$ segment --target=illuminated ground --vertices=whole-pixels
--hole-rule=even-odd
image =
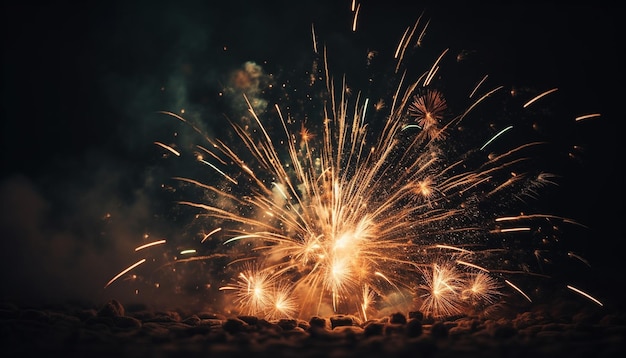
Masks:
[[[336,357],[373,357],[382,355],[440,357],[462,356],[469,357],[561,357],[617,357],[626,352],[623,339],[626,333],[626,315],[583,303],[578,300],[558,300],[549,304],[526,307],[505,307],[494,310],[494,316],[464,316],[438,321],[422,317],[421,313],[395,314],[376,320],[360,322],[352,316],[339,315],[327,318],[313,317],[309,320],[282,320],[270,322],[249,316],[229,317],[208,312],[185,313],[178,311],[153,311],[142,305],[124,307],[115,300],[98,307],[68,305],[33,309],[9,304],[0,305],[0,328],[2,344],[9,356],[24,356],[32,353],[37,354],[89,357],[111,356],[122,357],[184,357],[207,356],[233,357],[254,355],[258,357],[288,357],[296,355],[303,357],[331,356]]]

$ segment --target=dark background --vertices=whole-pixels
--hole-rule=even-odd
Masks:
[[[315,24],[318,37],[338,52],[336,69],[351,71],[349,58],[371,44],[382,53],[393,51],[404,29],[413,24],[423,11],[431,21],[425,42],[440,51],[449,46],[456,53],[479,54],[481,66],[501,82],[546,89],[558,87],[559,109],[564,125],[554,123],[555,139],[582,147],[558,195],[548,196],[568,215],[590,227],[583,236],[586,255],[601,274],[595,284],[608,288],[624,282],[622,260],[623,227],[623,161],[621,139],[623,135],[623,38],[618,34],[617,9],[596,2],[586,5],[527,4],[493,5],[390,1],[362,1],[357,33],[349,32],[352,22],[350,1],[197,1],[3,2],[2,15],[2,111],[0,137],[0,243],[2,299],[42,302],[72,298],[97,301],[107,297],[101,287],[130,261],[129,254],[147,232],[157,238],[177,226],[159,214],[164,210],[154,178],[161,174],[153,145],[164,123],[155,120],[154,111],[184,108],[204,118],[216,118],[207,128],[221,127],[220,108],[211,104],[230,73],[247,61],[254,61],[278,72],[301,67],[311,47],[311,23]],[[578,114],[600,112],[602,117],[570,125]],[[604,300],[616,302],[617,297],[603,296]]]

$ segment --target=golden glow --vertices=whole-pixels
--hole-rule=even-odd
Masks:
[[[348,79],[337,80],[330,73],[325,49],[320,56],[320,73],[307,89],[307,99],[321,98],[318,110],[298,116],[294,107],[275,104],[257,112],[253,95],[241,93],[247,109],[238,122],[228,120],[233,133],[225,139],[211,138],[192,122],[173,112],[161,111],[189,126],[209,145],[194,147],[194,157],[210,174],[200,179],[173,177],[181,186],[188,184],[202,193],[177,203],[196,209],[204,227],[216,228],[197,236],[200,243],[211,247],[211,254],[186,258],[176,263],[227,257],[230,264],[220,266],[228,277],[213,281],[232,299],[226,299],[226,310],[273,319],[339,313],[354,314],[366,319],[391,309],[418,309],[432,317],[454,316],[470,308],[491,304],[503,294],[501,280],[531,303],[531,298],[506,278],[508,274],[533,273],[527,262],[511,263],[501,239],[516,236],[501,234],[539,232],[534,222],[574,223],[569,219],[549,214],[522,214],[502,217],[503,206],[548,184],[555,184],[550,174],[534,172],[529,153],[542,142],[509,145],[503,138],[514,127],[495,125],[484,130],[474,127],[468,136],[455,141],[471,121],[460,123],[504,86],[498,86],[478,96],[488,76],[484,75],[472,89],[466,107],[450,108],[444,92],[436,84],[449,56],[446,48],[414,82],[400,72],[389,95],[378,100],[350,87]],[[421,43],[428,23],[419,31],[420,20],[404,31],[394,55],[397,73],[408,50]],[[143,263],[145,258],[116,275],[106,286]],[[351,30],[356,31],[360,5],[353,1],[354,18]],[[524,108],[557,89],[555,88],[527,101]],[[311,27],[314,52],[318,51],[315,29]],[[196,249],[182,250],[179,255],[196,255]],[[178,156],[173,147],[154,142]],[[165,242],[164,240],[141,246],[138,250]],[[495,248],[490,240],[499,240]],[[211,245],[219,238],[220,245]]]

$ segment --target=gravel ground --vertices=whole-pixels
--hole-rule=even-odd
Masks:
[[[249,316],[227,316],[206,312],[156,311],[142,305],[124,306],[114,299],[96,308],[77,304],[32,308],[9,303],[0,304],[0,322],[2,342],[7,356],[25,356],[36,354],[70,357],[239,357],[253,355],[257,357],[378,357],[387,355],[397,357],[556,357],[621,357],[625,354],[626,317],[623,313],[614,312],[569,302],[536,306],[521,310],[499,311],[497,317],[466,316],[437,320],[426,318],[419,312],[397,313],[380,319],[363,322],[352,316],[313,317],[308,320],[287,319],[271,321]]]

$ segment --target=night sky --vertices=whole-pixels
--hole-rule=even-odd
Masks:
[[[0,203],[1,275],[2,299],[35,303],[68,299],[99,301],[108,297],[102,286],[131,261],[127,255],[149,231],[154,238],[171,234],[182,228],[165,213],[171,203],[161,197],[158,178],[173,175],[159,165],[157,148],[152,144],[169,128],[154,112],[182,108],[206,120],[206,129],[215,132],[225,125],[217,99],[231,72],[251,60],[278,75],[303,68],[311,47],[311,23],[315,24],[318,38],[336,52],[335,69],[350,72],[355,67],[351,60],[364,58],[368,46],[384,54],[393,51],[404,29],[413,24],[422,12],[432,21],[424,43],[439,51],[449,46],[453,52],[478,56],[481,68],[503,83],[547,89],[559,87],[556,107],[565,126],[555,122],[551,129],[556,141],[570,142],[585,149],[570,165],[558,195],[548,196],[567,214],[588,226],[586,253],[604,275],[598,282],[609,286],[620,281],[624,216],[622,132],[624,117],[621,107],[623,99],[623,38],[618,34],[617,11],[610,7],[538,5],[521,2],[515,5],[445,5],[440,2],[363,1],[356,35],[350,32],[352,17],[349,1],[249,1],[231,0],[219,5],[212,1],[3,2]],[[578,114],[601,112],[602,117],[570,125]]]

